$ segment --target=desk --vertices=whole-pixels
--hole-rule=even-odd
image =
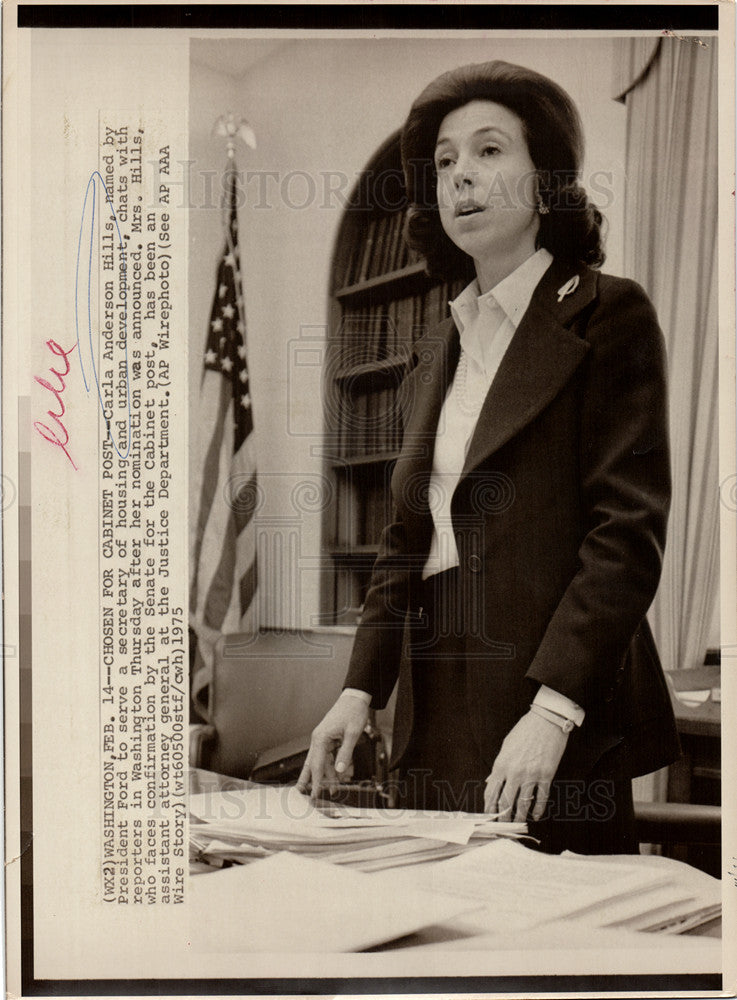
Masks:
[[[721,921],[717,921],[688,935],[654,935],[616,929],[596,929],[582,928],[572,921],[560,921],[528,930],[524,935],[502,935],[485,930],[483,915],[460,917],[451,924],[429,927],[398,941],[388,943],[372,951],[426,954],[430,955],[437,952],[472,952],[491,951],[495,952],[521,950],[539,953],[543,951],[570,951],[575,948],[585,952],[601,952],[613,950],[625,950],[631,954],[633,949],[648,950],[654,948],[711,956],[714,971],[721,967]]]
[[[551,948],[577,941],[580,948],[599,948],[609,945],[613,949],[627,947],[677,949],[685,936],[641,934],[623,930],[591,929],[584,920],[561,920],[534,929],[534,934],[500,935],[498,915],[489,907],[472,915],[426,928],[419,932],[383,947],[390,950],[415,949],[442,950],[447,949],[476,951],[485,950],[536,949],[544,942]],[[677,872],[687,896],[698,892],[699,880],[709,879],[701,871],[683,871],[683,867],[669,858],[618,856],[601,860],[628,865],[635,864],[665,868],[669,866]],[[192,793],[214,792],[232,789],[255,787],[253,782],[227,777],[196,769],[190,771],[190,789]],[[721,924],[720,919],[693,931],[694,935],[712,938],[720,938]],[[207,866],[195,862],[191,871],[199,878],[207,878]],[[716,969],[719,965],[719,943],[714,941],[713,955]],[[433,862],[413,866],[412,870],[431,869]],[[680,947],[690,950],[696,944],[684,943]]]
[[[676,692],[720,689],[720,666],[706,665],[698,668],[666,672],[675,717],[682,748],[682,758],[669,767],[667,797],[668,802],[714,805],[721,805],[721,703],[711,697],[701,704],[694,706],[685,705]],[[721,876],[721,846],[717,844],[694,844],[689,846],[680,845],[672,849],[672,856],[698,867],[716,877]]]
[[[666,672],[670,694],[683,752],[682,758],[669,768],[668,789],[668,801],[707,804],[719,804],[721,800],[721,704],[710,698],[702,704],[693,707],[686,705],[678,698],[676,691],[683,691],[720,688],[720,666],[705,666],[694,669]]]

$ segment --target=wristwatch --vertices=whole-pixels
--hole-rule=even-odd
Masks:
[[[533,702],[530,706],[530,711],[546,719],[550,722],[556,725],[566,734],[571,733],[575,727],[575,723],[571,720]]]

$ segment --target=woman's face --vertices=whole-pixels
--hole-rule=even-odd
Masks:
[[[539,220],[537,209],[537,179],[534,165],[530,157],[521,120],[504,106],[486,100],[475,100],[450,112],[443,120],[439,129],[434,159],[437,176],[437,196],[441,223],[446,234],[456,245],[478,262],[497,259],[524,259],[534,252]]]

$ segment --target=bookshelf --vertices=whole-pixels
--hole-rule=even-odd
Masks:
[[[324,377],[325,405],[325,471],[333,488],[323,523],[324,572],[321,597],[324,624],[351,625],[358,624],[382,530],[391,517],[390,482],[393,466],[400,449],[403,429],[397,404],[397,390],[406,373],[414,341],[448,315],[448,302],[463,288],[463,279],[444,283],[427,277],[423,263],[412,256],[402,236],[407,206],[402,177],[398,132],[382,145],[360,176],[342,218],[333,254],[329,311],[329,330]]]

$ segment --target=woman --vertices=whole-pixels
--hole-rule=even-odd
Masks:
[[[384,707],[398,679],[392,763],[400,769],[400,801],[411,806],[492,812],[502,819],[526,820],[547,851],[636,852],[630,778],[666,765],[679,755],[669,697],[645,616],[659,581],[670,494],[663,340],[650,302],[635,282],[602,275],[601,217],[577,182],[583,153],[580,120],[569,96],[552,81],[528,69],[494,61],[449,72],[430,84],[413,105],[402,134],[402,157],[410,203],[408,238],[435,274],[469,270],[472,282],[451,305],[451,318],[418,342],[402,394],[405,434],[392,479],[393,523],[385,528],[342,696],[315,731],[299,786],[316,794],[345,774],[370,706]]]

